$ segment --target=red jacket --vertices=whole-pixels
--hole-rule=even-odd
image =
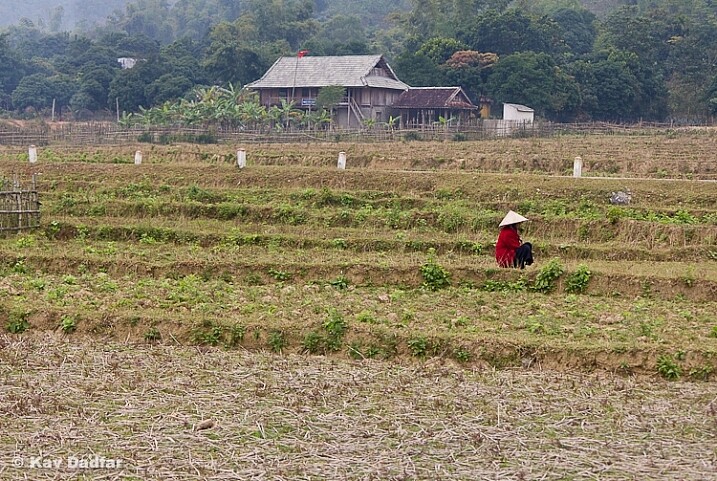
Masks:
[[[497,263],[501,267],[513,267],[515,256],[515,252],[521,245],[521,240],[515,226],[505,226],[501,228],[496,245],[496,250],[495,254]]]

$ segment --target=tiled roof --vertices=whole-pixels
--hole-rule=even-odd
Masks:
[[[323,87],[331,85],[338,85],[346,87],[362,87],[366,86],[399,90],[405,90],[409,88],[407,84],[401,82],[381,55],[354,55],[352,56],[323,56],[285,57],[279,58],[269,70],[258,80],[247,85],[247,88],[256,88]],[[376,75],[373,68],[381,68],[388,76]]]
[[[420,87],[416,88],[412,88],[402,93],[393,105],[396,108],[423,108],[474,109],[476,108],[464,92],[461,87]]]

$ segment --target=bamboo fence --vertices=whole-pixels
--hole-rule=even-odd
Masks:
[[[30,189],[25,190],[20,186],[19,178],[16,174],[12,180],[8,179],[4,179],[0,180],[0,231],[17,231],[36,228],[40,226],[40,205],[39,198],[36,186],[36,177],[33,175]]]
[[[180,142],[201,143],[269,143],[354,141],[359,142],[385,142],[407,140],[479,140],[504,137],[547,137],[572,134],[612,135],[619,134],[646,134],[671,128],[671,124],[648,124],[644,123],[628,125],[603,123],[565,124],[539,121],[528,123],[494,120],[487,120],[475,125],[426,125],[408,129],[390,129],[384,126],[349,130],[343,129],[291,129],[279,131],[274,129],[250,130],[234,127],[135,126],[127,127],[105,122],[83,123],[70,123],[59,125],[42,124],[31,127],[0,126],[0,145],[21,146],[73,145],[77,146],[104,145],[118,145],[140,142],[167,144]]]

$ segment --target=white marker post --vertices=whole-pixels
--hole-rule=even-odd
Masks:
[[[574,159],[573,177],[578,178],[580,178],[582,174],[582,170],[583,164],[582,158],[579,156]]]
[[[244,169],[246,166],[246,150],[244,149],[239,149],[237,152],[237,167],[240,169]]]
[[[141,165],[142,161],[142,152],[139,150],[137,150],[135,154],[134,161],[135,165]]]
[[[28,152],[29,156],[29,162],[33,164],[37,162],[38,158],[37,157],[37,149],[35,145],[30,145],[29,148]]]
[[[338,158],[337,167],[340,170],[345,170],[346,166],[346,153],[342,151],[343,152],[339,152]]]

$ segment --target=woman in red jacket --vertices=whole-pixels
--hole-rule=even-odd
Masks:
[[[532,244],[528,242],[523,243],[518,232],[518,224],[529,220],[511,210],[504,218],[499,225],[501,229],[496,244],[496,261],[500,267],[520,267],[520,269],[524,269],[526,265],[530,265],[533,263],[532,252]]]

